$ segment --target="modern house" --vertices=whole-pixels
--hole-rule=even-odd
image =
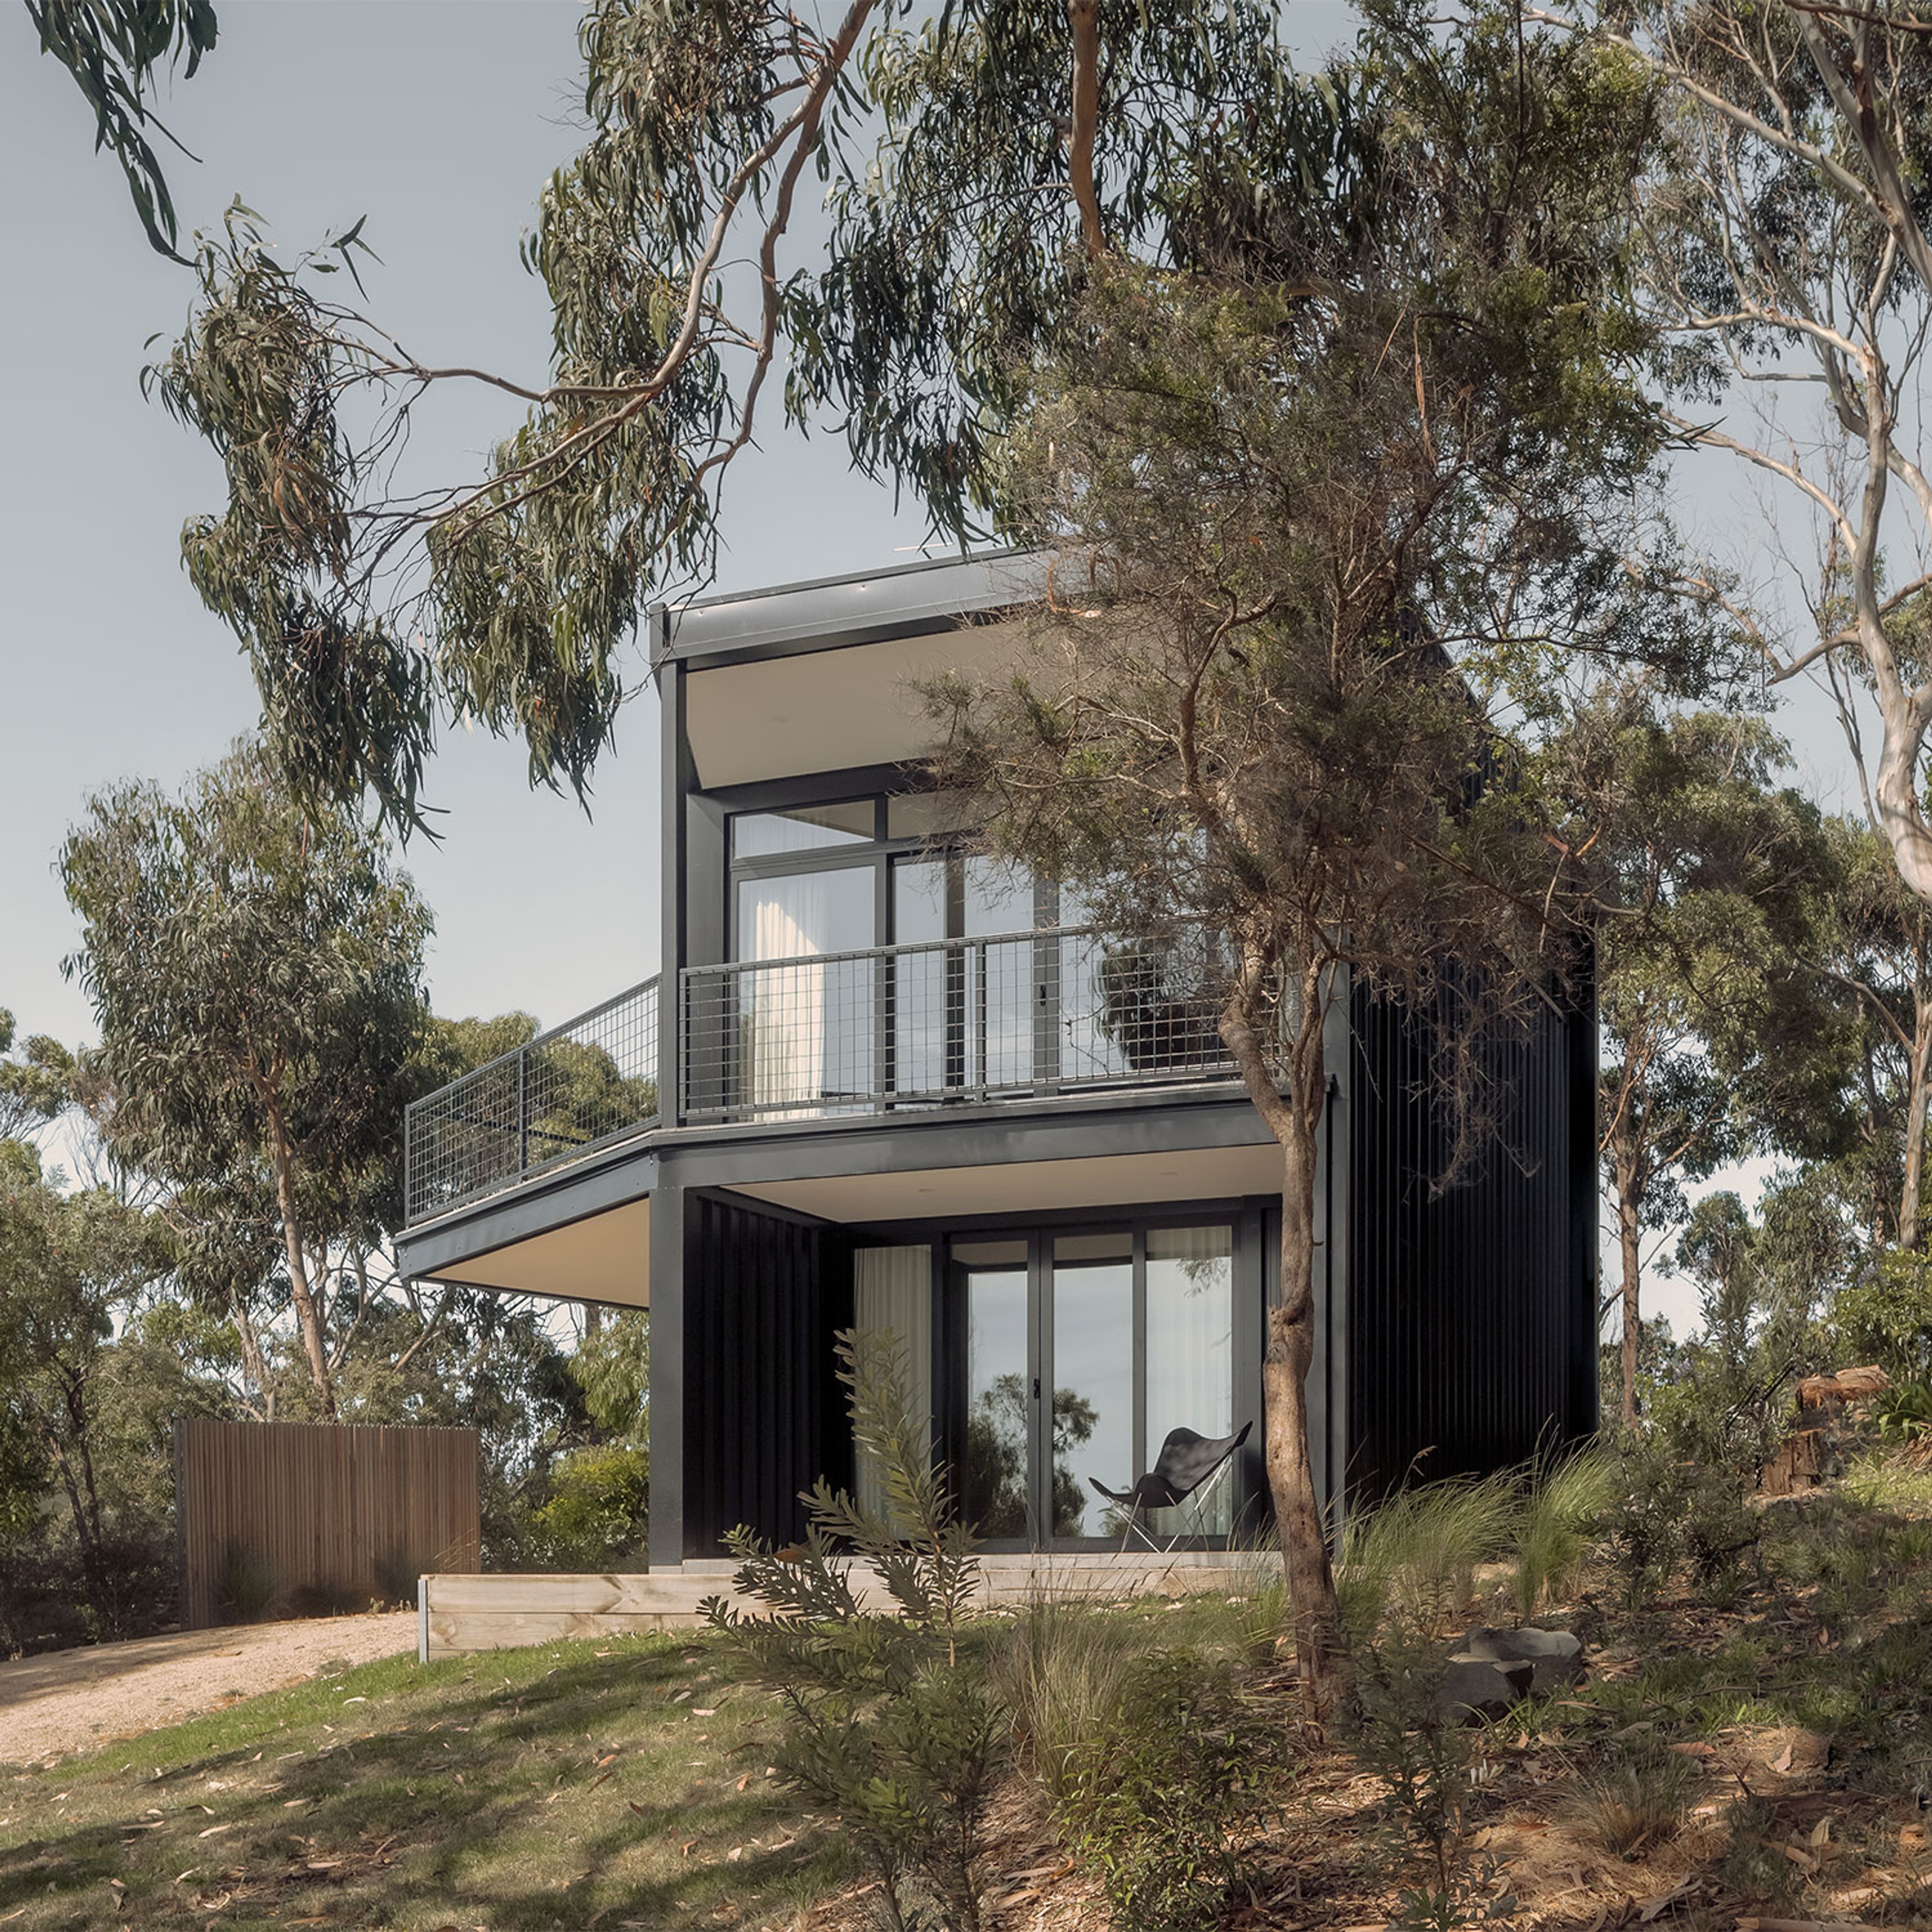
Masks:
[[[1178,1425],[1215,1437],[1259,1419],[1266,1306],[1275,1291],[1281,1160],[1185,979],[1109,953],[1050,882],[1014,879],[967,851],[958,802],[923,780],[931,728],[916,688],[952,667],[988,670],[1012,659],[1039,581],[1026,559],[946,562],[700,602],[656,614],[654,650],[663,728],[662,971],[418,1103],[410,1117],[404,1270],[416,1276],[651,1310],[651,1560],[654,1570],[714,1562],[734,1524],[795,1536],[802,1488],[854,1472],[831,1338],[848,1324],[896,1329],[967,1508],[994,1548],[1074,1548],[1116,1540],[1120,1523],[1089,1480],[1124,1489]],[[1589,1002],[1552,1001],[1532,1034],[1498,1052],[1508,1143],[1441,1190],[1444,1126],[1422,1023],[1360,993],[1339,1005],[1322,1189],[1320,1340],[1310,1388],[1326,1490],[1500,1466],[1596,1420],[1595,1025]],[[1258,1430],[1190,1519],[1155,1524],[1211,1547],[1265,1514]]]

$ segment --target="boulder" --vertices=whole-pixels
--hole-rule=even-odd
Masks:
[[[1533,1666],[1533,1688],[1538,1694],[1573,1685],[1583,1677],[1581,1641],[1570,1631],[1528,1628],[1500,1629],[1480,1625],[1468,1632],[1458,1655],[1490,1660],[1527,1661]]]
[[[1535,1667],[1530,1660],[1492,1659],[1458,1654],[1450,1658],[1436,1699],[1435,1708],[1438,1720],[1446,1722],[1473,1722],[1499,1717],[1531,1692]]]

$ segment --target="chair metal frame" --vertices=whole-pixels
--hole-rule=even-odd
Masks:
[[[1207,1534],[1199,1526],[1205,1496],[1231,1466],[1234,1456],[1252,1431],[1252,1421],[1228,1436],[1215,1441],[1184,1427],[1170,1431],[1152,1468],[1125,1491],[1112,1491],[1094,1477],[1088,1479],[1091,1487],[1109,1503],[1126,1507],[1127,1515],[1118,1552],[1124,1556],[1130,1538],[1137,1532],[1151,1552],[1169,1556],[1190,1530],[1186,1526],[1175,1532],[1164,1550],[1141,1520],[1141,1510],[1189,1505],[1197,1536]],[[1215,1450],[1212,1460],[1184,1488],[1178,1486],[1173,1465],[1182,1460],[1190,1449]]]

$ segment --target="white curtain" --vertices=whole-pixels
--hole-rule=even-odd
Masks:
[[[932,1421],[932,1252],[928,1246],[859,1249],[854,1259],[854,1326],[860,1330],[891,1334],[900,1346],[913,1420],[930,1440]],[[876,1510],[884,1507],[884,1476],[872,1458],[861,1455],[856,1460],[857,1495],[862,1504]]]
[[[1147,1454],[1150,1464],[1169,1431],[1184,1426],[1209,1438],[1226,1436],[1233,1430],[1233,1314],[1232,1229],[1222,1226],[1150,1231],[1147,1238]],[[1233,1486],[1226,1472],[1216,1479],[1198,1519],[1206,1533],[1226,1534],[1231,1529]],[[1173,1534],[1194,1517],[1185,1505],[1180,1510],[1152,1512],[1156,1528]]]
[[[741,977],[748,1005],[752,1102],[768,1118],[787,1118],[811,1114],[824,1088],[824,968],[803,964],[774,968]],[[817,938],[828,922],[830,873],[818,873],[761,882],[755,890],[746,956],[754,960],[778,960],[818,956],[824,949]]]
[[[869,1100],[872,1073],[871,964],[862,959],[814,964],[818,956],[862,951],[874,944],[875,872],[868,866],[837,868],[740,882],[739,905],[739,957],[746,962],[794,961],[739,974],[740,1064],[748,1098],[764,1118],[811,1118],[836,1105]]]

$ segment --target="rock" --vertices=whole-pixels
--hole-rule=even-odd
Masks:
[[[1529,1660],[1493,1659],[1458,1655],[1450,1657],[1434,1705],[1438,1718],[1446,1722],[1478,1721],[1501,1716],[1530,1693],[1534,1674],[1534,1664]]]
[[[1469,1630],[1459,1654],[1488,1660],[1527,1660],[1534,1666],[1534,1690],[1540,1694],[1576,1684],[1584,1676],[1580,1640],[1568,1630],[1526,1628],[1504,1630],[1480,1626]]]

